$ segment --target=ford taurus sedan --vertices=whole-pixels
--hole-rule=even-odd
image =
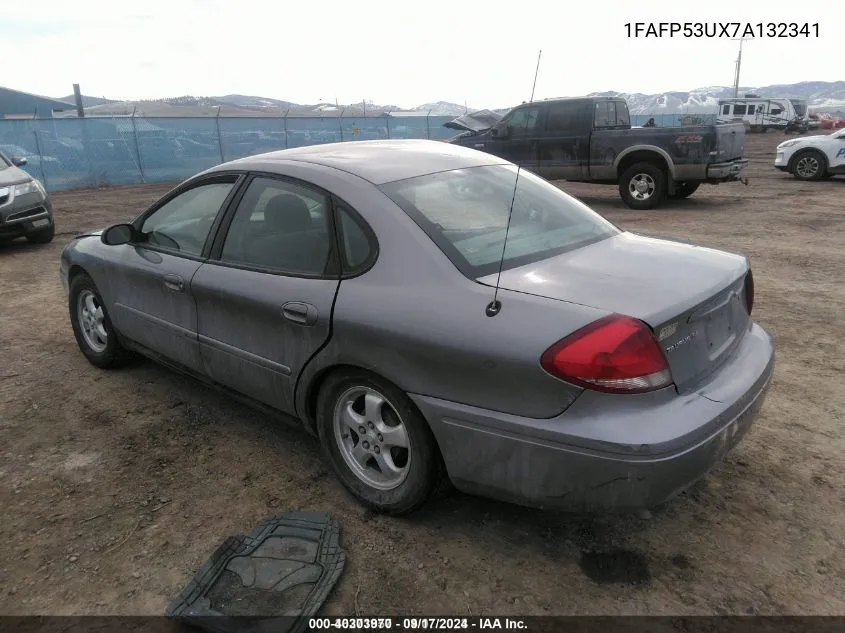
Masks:
[[[744,435],[762,404],[773,372],[772,339],[751,318],[755,287],[748,260],[740,255],[627,233],[549,183],[487,153],[433,141],[364,141],[296,148],[227,162],[187,180],[129,223],[79,237],[65,248],[60,262],[74,334],[83,353],[97,368],[117,367],[139,352],[258,406],[295,416],[320,442],[339,479],[358,500],[379,511],[401,514],[419,507],[442,480],[461,490],[527,505],[587,511],[635,510],[659,505],[707,474]]]

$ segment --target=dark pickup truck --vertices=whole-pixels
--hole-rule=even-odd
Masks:
[[[649,209],[657,207],[665,198],[687,198],[703,183],[714,184],[738,180],[746,183],[743,173],[748,162],[744,157],[745,128],[742,123],[696,126],[631,128],[627,104],[623,99],[608,97],[584,97],[538,101],[519,105],[495,123],[488,117],[461,117],[445,126],[464,131],[449,142],[487,152],[511,161],[547,179],[617,185],[623,201],[632,209]]]

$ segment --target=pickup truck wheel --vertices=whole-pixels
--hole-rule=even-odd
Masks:
[[[827,170],[827,162],[825,156],[816,150],[806,150],[796,155],[793,160],[792,171],[795,178],[799,180],[812,181],[821,180],[824,176]]]
[[[633,164],[625,170],[620,178],[619,185],[620,196],[628,207],[637,210],[645,210],[657,207],[664,198],[666,190],[666,177],[663,170],[650,163],[643,162]]]
[[[670,195],[669,198],[674,199],[685,199],[692,195],[699,187],[701,183],[694,183],[678,182],[675,186],[675,193]]]

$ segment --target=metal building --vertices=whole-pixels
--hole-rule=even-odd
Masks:
[[[75,104],[51,98],[15,90],[0,86],[0,119],[34,118],[51,118],[54,111],[62,111],[75,110]]]

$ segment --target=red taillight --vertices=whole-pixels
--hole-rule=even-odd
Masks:
[[[745,278],[745,286],[744,290],[747,313],[750,315],[752,311],[754,302],[754,283],[752,271],[749,270]]]
[[[541,365],[547,372],[561,379],[593,390],[616,393],[637,393],[655,390],[671,384],[672,380],[667,361],[652,332],[643,322],[626,316],[611,315],[588,325],[552,346],[541,356]]]

